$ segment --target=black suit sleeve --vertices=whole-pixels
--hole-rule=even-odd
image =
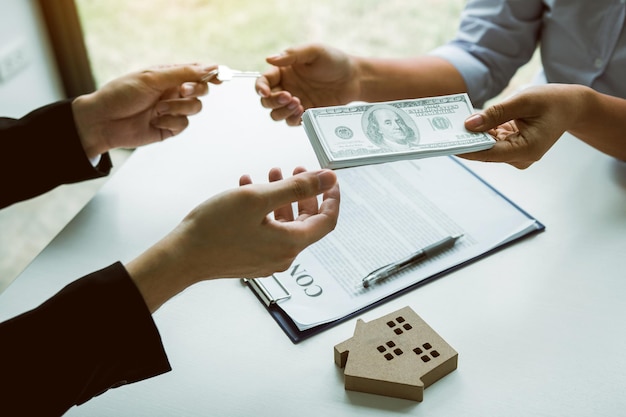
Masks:
[[[39,307],[0,324],[0,366],[3,385],[0,395],[0,414],[9,416],[18,415],[38,416],[61,415],[71,407],[84,402],[110,388],[148,378],[169,371],[170,367],[158,332],[143,298],[122,265],[116,263],[70,284]]]
[[[67,184],[108,175],[111,168],[111,161],[108,153],[103,155],[98,166],[94,168],[86,156],[76,130],[70,98],[38,109],[19,119],[0,118],[0,208],[44,193],[62,184]]]

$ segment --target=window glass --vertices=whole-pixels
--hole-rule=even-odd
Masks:
[[[278,0],[132,0],[75,0],[82,23],[93,72],[98,86],[115,77],[156,64],[194,62],[226,64],[236,69],[262,71],[267,68],[264,57],[278,53],[287,47],[309,42],[323,42],[354,54],[384,57],[399,57],[423,54],[451,39],[455,34],[465,0],[326,0],[304,1]],[[522,70],[512,83],[512,88],[530,79],[538,66],[534,61],[530,69]]]
[[[225,64],[241,70],[264,70],[267,66],[263,58],[281,51],[286,47],[307,42],[324,42],[352,53],[379,56],[411,56],[421,54],[443,43],[454,35],[464,0],[422,0],[418,1],[394,0],[317,0],[313,1],[259,0],[132,0],[76,0],[93,69],[98,85],[119,75],[154,64],[196,61]]]

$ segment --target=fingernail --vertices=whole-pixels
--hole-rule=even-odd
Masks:
[[[465,120],[465,127],[468,129],[474,130],[479,129],[483,126],[484,122],[483,116],[480,114],[474,114]]]
[[[278,97],[278,103],[281,104],[285,104],[289,103],[290,99],[289,97],[282,95]]]
[[[285,53],[284,51],[277,54],[273,55],[267,58],[270,59],[278,59],[286,55],[286,51]]]
[[[334,185],[336,181],[336,176],[334,172],[330,170],[322,170],[317,174],[321,190],[325,190],[328,189]]]

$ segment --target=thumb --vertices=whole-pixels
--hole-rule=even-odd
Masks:
[[[266,61],[270,64],[277,66],[287,66],[296,64],[300,64],[300,65],[312,63],[319,57],[321,48],[319,45],[310,44],[302,46],[287,48],[281,53],[267,58]]]
[[[180,85],[186,82],[201,82],[205,76],[210,74],[217,69],[217,65],[204,66],[199,64],[181,64],[177,65],[166,65],[154,68],[154,71],[159,75],[153,79],[162,87],[167,86],[167,87]]]
[[[501,103],[493,105],[482,111],[474,114],[465,120],[465,128],[471,131],[486,131],[510,121],[518,118],[529,117],[528,110],[524,104],[523,100],[519,100],[515,96]]]
[[[267,185],[269,192],[267,193],[269,209],[270,211],[294,202],[309,198],[314,197],[330,189],[336,184],[337,180],[336,174],[331,170],[326,169],[317,171],[307,171],[279,181],[272,182]]]

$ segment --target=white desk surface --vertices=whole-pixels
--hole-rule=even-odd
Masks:
[[[343,390],[343,373],[333,362],[333,346],[352,336],[356,319],[345,322],[294,346],[253,294],[236,279],[199,283],[166,304],[154,316],[174,371],[145,381],[114,389],[67,413],[71,416],[377,416],[389,415],[456,416],[618,416],[626,410],[626,301],[626,166],[566,136],[539,162],[523,172],[501,164],[470,163],[471,168],[547,226],[544,231],[361,315],[367,321],[409,305],[459,352],[458,369],[426,389],[423,403]],[[177,138],[137,150],[82,211],[0,297],[0,320],[34,307],[74,279],[119,260],[129,261],[174,227],[194,205],[227,188],[236,187],[240,174],[249,173],[258,181],[264,181],[269,167],[280,166],[287,175],[297,165],[318,166],[303,129],[272,121],[261,106],[250,81],[238,80],[212,87],[201,114],[193,117],[187,131]]]

